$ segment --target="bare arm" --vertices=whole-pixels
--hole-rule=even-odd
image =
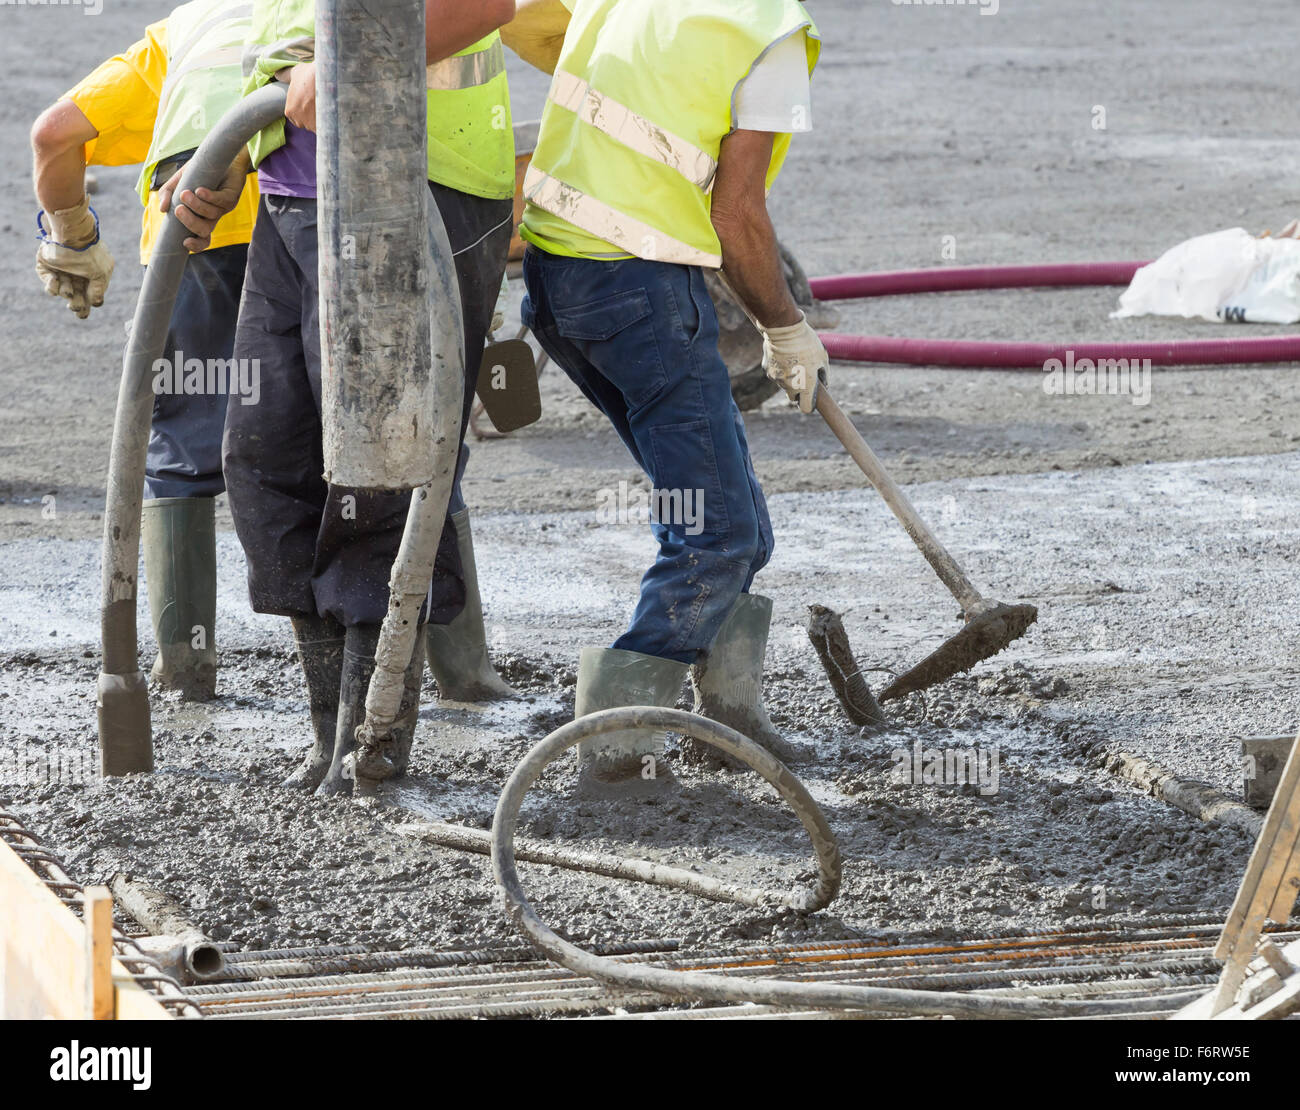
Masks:
[[[478,0],[470,5],[458,0],[425,0],[426,20],[426,63],[431,64],[453,55],[478,41],[510,20],[515,12],[515,0]],[[287,120],[294,125],[314,132],[316,128],[316,80],[314,62],[307,62],[282,69],[276,75],[277,79],[288,83],[285,114]]]
[[[561,0],[517,0],[515,18],[501,30],[503,42],[523,60],[547,73],[553,73],[558,63],[571,13]]]
[[[765,184],[774,142],[773,133],[739,130],[723,139],[711,202],[711,219],[722,246],[723,273],[736,295],[757,322],[768,329],[798,324],[803,316],[789,290],[781,264],[775,233],[767,210]]]
[[[425,0],[426,20],[426,60],[430,64],[451,56],[468,47],[511,21],[515,17],[516,0],[477,0],[469,4],[461,0]]]
[[[97,138],[99,133],[73,101],[61,100],[46,110],[36,121],[31,130],[34,188],[39,205],[49,213],[74,207],[85,195],[85,171],[84,144]]]

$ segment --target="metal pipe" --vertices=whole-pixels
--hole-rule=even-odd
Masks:
[[[1202,782],[1183,778],[1147,758],[1121,751],[1110,754],[1103,764],[1109,772],[1136,785],[1147,793],[1160,799],[1207,823],[1229,825],[1254,838],[1260,835],[1265,817],[1262,813]]]
[[[550,845],[534,840],[518,840],[515,857],[522,861],[587,872],[613,878],[647,883],[684,891],[704,898],[762,908],[783,905],[789,897],[786,893],[730,883],[714,877],[649,861]],[[492,835],[486,830],[438,822],[420,821],[395,826],[395,831],[438,845],[491,855]]]
[[[211,938],[190,920],[184,907],[165,892],[128,874],[118,872],[108,883],[112,894],[126,911],[153,934],[152,943],[140,942],[141,948],[152,952],[162,961],[178,963],[190,980],[199,981],[220,976],[226,970],[226,956]]]
[[[826,892],[824,880],[819,880],[818,894],[801,907],[805,912],[826,905],[837,889],[839,851],[819,809],[798,780],[776,759],[750,739],[708,718],[674,709],[630,707],[597,712],[564,725],[533,747],[515,769],[500,795],[492,830],[492,867],[511,919],[547,956],[576,973],[624,988],[658,991],[670,998],[708,1002],[753,1002],[778,1005],[981,1018],[1067,1017],[1101,1013],[1146,1012],[1157,1004],[1149,1000],[1098,1002],[1029,998],[1003,999],[986,995],[777,980],[755,983],[716,974],[637,966],[592,954],[561,938],[543,922],[525,895],[516,870],[513,840],[520,806],[528,789],[556,757],[585,740],[619,729],[644,729],[682,733],[715,747],[754,768],[796,811],[818,847],[819,865],[826,847],[834,861],[836,885]]]
[[[123,360],[109,464],[102,552],[101,619],[102,663],[97,685],[98,732],[103,776],[153,771],[151,723],[146,677],[139,667],[136,616],[140,526],[147,451],[154,397],[151,374],[155,361],[161,358],[179,285],[189,254],[182,242],[190,234],[172,211],[164,221],[142,284]],[[215,188],[240,149],[255,133],[283,114],[286,86],[274,82],[238,103],[208,134],[184,169],[178,192],[204,187]]]

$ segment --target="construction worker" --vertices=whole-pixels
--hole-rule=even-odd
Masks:
[[[49,294],[63,298],[81,320],[102,304],[115,266],[85,192],[86,165],[143,165],[137,186],[143,205],[140,263],[147,264],[162,227],[180,169],[212,126],[240,97],[239,49],[248,31],[248,9],[225,0],[191,0],[147,28],[143,39],[104,63],[41,115],[32,129],[35,192],[39,201],[37,271]],[[257,204],[256,188],[242,189],[247,162],[234,165],[222,188],[186,198],[206,211],[209,201],[234,210],[210,235],[186,206],[178,205],[177,214],[195,232],[184,244],[192,252],[184,270],[164,350],[171,372],[157,373],[142,518],[142,544],[152,622],[159,652],[151,672],[158,683],[194,700],[212,698],[216,683],[215,621],[216,593],[214,497],[222,492],[221,441],[228,391],[208,391],[209,375],[201,374],[197,393],[183,386],[185,366],[230,358],[250,236]]]
[[[686,672],[691,669],[697,710],[736,728],[785,758],[792,754],[763,709],[760,684],[772,603],[750,591],[755,574],[769,559],[773,544],[769,517],[717,345],[718,325],[703,274],[719,268],[764,335],[764,370],[809,414],[828,362],[825,350],[789,293],[764,197],[784,162],[793,132],[810,127],[809,80],[820,48],[815,27],[803,5],[793,0],[520,0],[515,21],[502,32],[508,46],[554,76],[525,185],[525,321],[548,353],[607,417],[652,482],[657,559],[644,576],[630,627],[610,648],[585,648],[580,657],[575,714],[628,705],[675,706]],[[579,746],[580,793],[623,797],[660,791],[672,778],[661,763],[661,740],[642,731],[601,736]]]
[[[286,119],[263,130],[248,146],[263,195],[250,250],[246,293],[238,325],[236,356],[261,361],[262,403],[230,411],[223,454],[234,524],[248,559],[250,596],[255,610],[291,617],[307,682],[315,732],[314,744],[288,784],[330,795],[352,791],[346,758],[355,750],[380,627],[388,606],[388,578],[407,516],[410,495],[331,487],[322,479],[316,201],[314,7],[312,0],[256,0],[245,58],[246,94],[277,78],[288,82]],[[462,302],[466,375],[464,417],[468,415],[485,339],[501,286],[513,219],[514,149],[504,55],[496,29],[513,16],[514,0],[484,0],[471,6],[450,0],[427,0],[428,183],[450,238]],[[513,694],[488,663],[467,512],[457,484],[440,546],[425,632],[407,675],[406,693],[387,772],[401,774],[409,757],[426,648],[442,698],[481,700]],[[362,139],[382,145],[382,135]]]

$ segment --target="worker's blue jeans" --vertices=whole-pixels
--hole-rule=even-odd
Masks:
[[[146,499],[212,497],[224,491],[221,450],[228,395],[204,392],[191,394],[159,391],[155,396],[146,465],[145,495]],[[168,360],[226,360],[231,358],[248,249],[241,244],[215,248],[187,257],[162,356]]]
[[[551,357],[608,418],[659,494],[659,513],[650,522],[660,553],[642,580],[640,597],[629,628],[613,647],[691,663],[710,647],[731,607],[772,555],[773,537],[765,501],[751,463],[742,419],[731,395],[728,371],[719,353],[717,316],[700,269],[638,259],[608,262],[554,256],[530,246],[523,265],[528,290],[522,318]],[[614,505],[620,499],[608,490],[601,499]]]

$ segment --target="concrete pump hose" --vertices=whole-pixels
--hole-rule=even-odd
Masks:
[[[1300,360],[1300,335],[1151,342],[1094,343],[973,341],[826,333],[822,337],[830,357],[841,360],[949,368],[1043,370],[1046,362],[1072,360],[1149,360],[1153,366],[1181,366],[1274,363]],[[818,277],[809,281],[813,295],[826,301],[924,293],[1038,287],[1127,285],[1144,261],[1105,262],[938,268]]]
[[[99,686],[101,759],[104,774],[120,774],[153,769],[147,689],[139,668],[136,617],[140,523],[147,450],[153,410],[152,367],[162,356],[174,305],[189,253],[182,243],[190,234],[172,211],[164,222],[142,284],[124,357],[110,456],[102,554],[102,598],[101,621],[103,657]],[[176,194],[200,187],[216,188],[242,146],[258,131],[283,115],[286,87],[276,81],[241,101],[215,125],[186,165]]]
[[[789,894],[785,904],[803,913],[826,907],[838,892],[841,872],[839,848],[822,812],[804,786],[782,763],[752,740],[709,718],[675,709],[628,707],[595,712],[560,727],[534,746],[514,770],[499,799],[492,828],[491,855],[494,875],[503,895],[506,912],[523,934],[550,958],[575,973],[626,988],[655,991],[677,1000],[716,1003],[740,1003],[912,1015],[950,1015],[975,1018],[1079,1017],[1169,1010],[1168,997],[1131,1000],[1079,1001],[1048,998],[1010,998],[978,992],[958,993],[870,987],[852,984],[747,979],[639,965],[592,954],[561,938],[543,922],[525,895],[516,868],[514,836],[523,797],[549,764],[565,751],[592,737],[629,728],[681,733],[708,744],[744,762],[764,778],[793,809],[814,843],[819,873],[814,888]]]

